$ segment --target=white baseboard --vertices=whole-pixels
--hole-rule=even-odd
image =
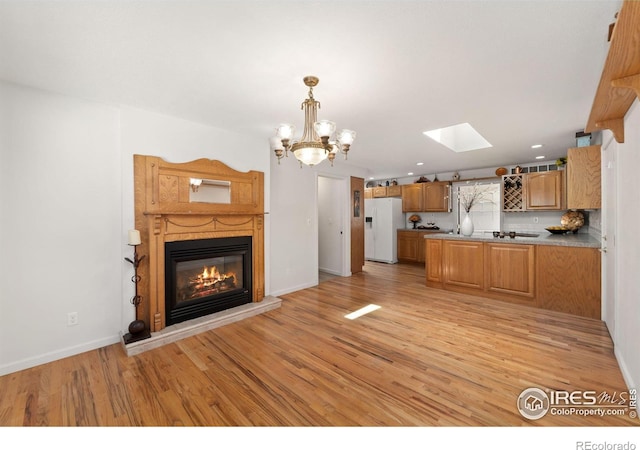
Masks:
[[[638,389],[640,386],[637,380],[634,380],[632,375],[628,368],[623,356],[621,354],[618,349],[618,346],[614,346],[614,353],[618,362],[624,380],[626,384],[628,389]]]
[[[0,366],[0,376],[27,369],[78,354],[120,342],[120,335],[112,336],[84,343],[76,346],[68,347],[51,352],[7,364]]]
[[[271,292],[268,294],[277,297],[293,292],[317,286],[319,284],[315,282],[311,282],[309,283],[308,283],[296,286],[290,287],[276,291]]]

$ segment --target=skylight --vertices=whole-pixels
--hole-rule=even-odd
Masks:
[[[424,132],[424,134],[439,143],[456,152],[463,152],[482,149],[492,147],[492,145],[483,137],[468,123],[460,124]]]

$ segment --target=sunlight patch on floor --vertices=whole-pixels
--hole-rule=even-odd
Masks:
[[[380,306],[374,304],[370,304],[366,306],[344,316],[346,318],[350,320],[353,320],[364,315],[381,308]]]

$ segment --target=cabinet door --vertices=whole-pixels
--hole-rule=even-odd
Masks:
[[[380,187],[374,187],[373,190],[373,197],[376,198],[382,198],[387,196],[387,188],[383,186],[378,186]]]
[[[369,199],[373,198],[373,188],[365,188],[364,197],[365,199]]]
[[[442,240],[437,239],[425,239],[425,257],[426,279],[427,283],[442,283]]]
[[[432,182],[430,183],[426,183],[423,189],[423,194],[424,198],[423,203],[424,211],[431,212],[450,212],[449,203],[450,205],[449,199],[450,187],[449,183],[443,182]]]
[[[598,248],[587,248],[539,245],[537,249],[536,279],[537,283],[537,307],[598,319],[601,317],[601,255]]]
[[[423,211],[423,187],[424,183],[416,183],[408,185],[402,185],[402,200],[403,212],[419,212]]]
[[[414,262],[418,262],[418,244],[417,233],[408,231],[397,231],[397,256],[400,261]]]
[[[387,187],[387,196],[390,197],[400,197],[402,194],[402,187],[399,185],[392,185]]]
[[[444,241],[443,248],[443,275],[445,284],[460,287],[478,289],[482,290],[484,287],[484,255],[483,242],[450,240],[452,241]]]
[[[563,209],[563,203],[562,199],[563,191],[562,186],[563,184],[562,179],[563,171],[555,171],[531,173],[526,176],[526,210],[558,210]]]
[[[485,248],[485,259],[487,266],[485,283],[486,282],[487,290],[496,293],[514,295],[534,299],[535,282],[535,250],[533,245],[503,244],[486,243]]]
[[[567,158],[567,209],[597,209],[601,208],[601,150],[600,145],[574,148],[568,149]]]

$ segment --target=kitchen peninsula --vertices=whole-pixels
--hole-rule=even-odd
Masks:
[[[552,235],[541,234],[536,237],[499,238],[490,235],[466,236],[451,234],[425,234],[425,250],[426,286],[475,295],[597,319],[601,318],[601,278],[600,245],[599,239],[587,233]]]

